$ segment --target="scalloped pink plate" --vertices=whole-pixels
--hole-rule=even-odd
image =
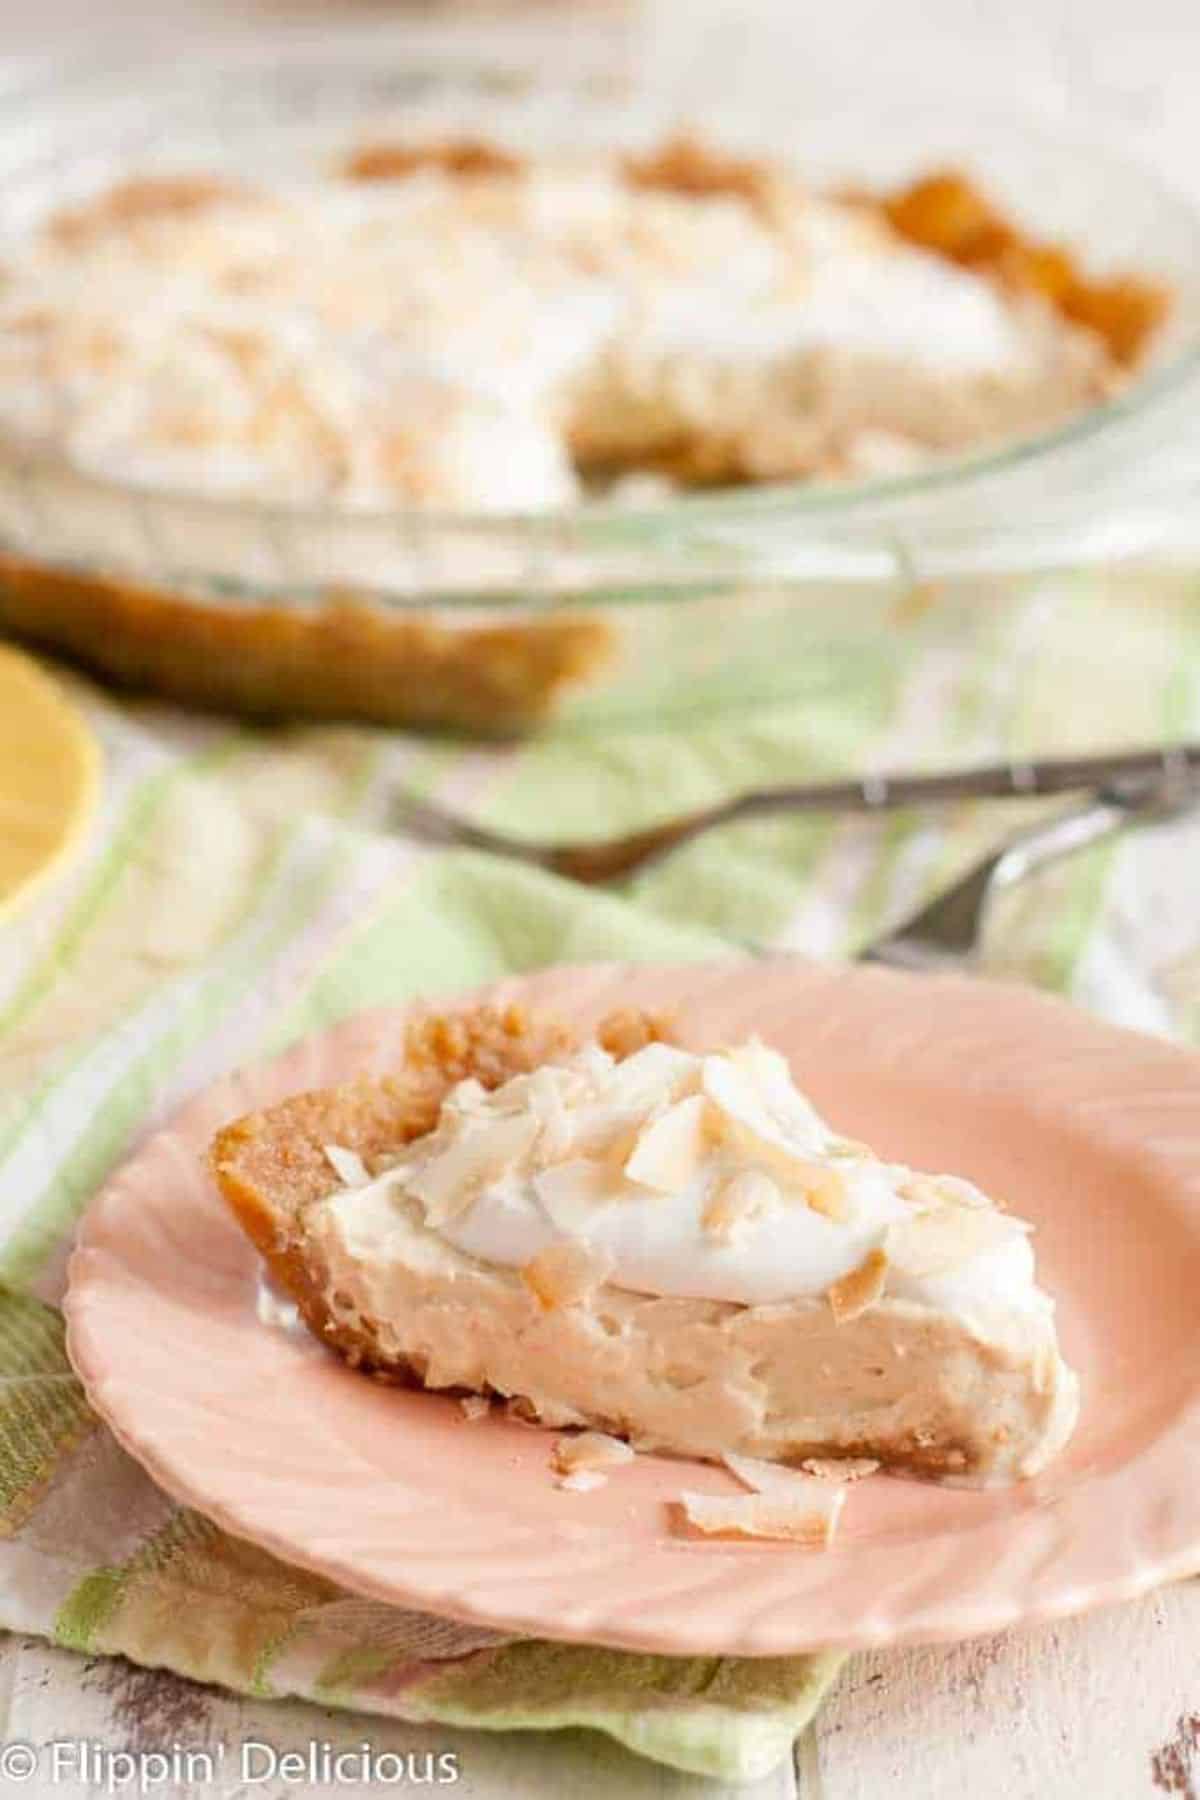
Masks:
[[[202,1163],[212,1130],[235,1115],[297,1091],[395,1064],[406,1014],[380,1011],[341,1023],[266,1066],[240,1072],[209,1090],[120,1170],[90,1208],[72,1261],[67,1309],[70,1354],[95,1407],[162,1486],[234,1531],[364,1594],[508,1630],[676,1654],[766,1654],[967,1636],[1127,1597],[1200,1567],[1200,1057],[1105,1026],[1049,998],[998,984],[779,960],[683,966],[558,968],[499,984],[486,997],[547,1006],[583,1025],[628,1003],[671,1007],[686,1042],[730,1042],[756,1031],[789,1054],[798,1080],[840,1128],[913,1165],[965,1173],[1034,1221],[1042,1281],[1057,1296],[1064,1352],[1082,1376],[1082,1419],[1068,1450],[1038,1479],[999,1491],[962,1491],[878,1476],[852,1487],[835,1547],[820,1553],[780,1544],[690,1540],[680,1536],[670,1503],[682,1488],[728,1493],[738,1486],[721,1468],[643,1456],[591,1493],[559,1491],[547,1467],[553,1435],[494,1416],[469,1424],[455,1399],[382,1387],[344,1367],[309,1338],[260,1323],[256,1313],[258,1258],[226,1213]]]

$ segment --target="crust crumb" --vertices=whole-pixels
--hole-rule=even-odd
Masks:
[[[876,1473],[881,1466],[878,1460],[871,1458],[805,1458],[799,1466],[804,1473],[816,1479],[838,1483],[851,1483]]]
[[[1097,334],[1119,366],[1133,366],[1169,309],[1169,295],[1161,284],[1125,274],[1106,279],[1088,279],[1073,255],[1063,247],[1024,237],[969,178],[954,169],[931,173],[884,200],[882,210],[895,231],[906,240],[945,258],[994,278],[1012,290],[1037,295],[1064,318]]]
[[[501,1008],[481,1008],[468,1012],[428,1015],[413,1021],[405,1037],[405,1065],[418,1070],[435,1070],[449,1086],[473,1076],[486,1088],[495,1088],[517,1074],[524,1073],[571,1050],[574,1041],[565,1027],[543,1020],[533,1021],[523,1007],[514,1004]]]
[[[883,209],[889,222],[902,237],[945,258],[972,268],[993,265],[1018,246],[1017,232],[972,181],[958,170],[946,169],[927,174],[885,199]]]
[[[752,1492],[792,1498],[810,1493],[812,1480],[845,1484],[877,1471],[881,1464],[874,1458],[807,1458],[797,1466],[727,1452],[722,1458],[725,1465]]]
[[[659,1012],[646,1012],[633,1008],[623,1008],[610,1014],[599,1023],[596,1035],[599,1045],[618,1060],[625,1060],[654,1042],[672,1043],[674,1039],[671,1021],[667,1015]]]
[[[1106,281],[1078,279],[1071,284],[1059,302],[1060,310],[1068,319],[1093,331],[1104,340],[1117,363],[1124,367],[1133,366],[1170,309],[1170,298],[1166,287],[1134,276],[1118,276]]]

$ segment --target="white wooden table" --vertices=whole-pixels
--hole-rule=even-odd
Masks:
[[[1200,1580],[1088,1618],[959,1645],[856,1657],[787,1768],[755,1787],[732,1790],[757,1800],[962,1800],[1134,1800],[1138,1796],[1200,1797]],[[797,69],[819,64],[830,86],[853,96],[856,70],[884,44],[900,84],[910,72],[925,90],[1009,92],[1053,116],[1084,111],[1200,193],[1200,26],[1192,0],[1008,0],[1003,7],[965,0],[840,0],[833,9],[809,9],[791,0],[597,0],[576,10],[565,0],[545,0],[519,25],[556,55],[605,54],[674,85],[693,111],[702,113],[704,96],[789,88]],[[462,1773],[454,1791],[477,1800],[552,1800],[579,1793],[600,1800],[723,1799],[720,1784],[671,1774],[586,1733],[498,1735],[422,1729],[300,1704],[244,1700],[114,1661],[86,1660],[30,1639],[0,1638],[0,1741],[42,1744],[68,1735],[114,1749],[200,1748],[210,1751],[216,1777],[157,1790],[212,1800],[276,1800],[305,1788],[280,1779],[242,1782],[238,1746],[252,1738],[282,1754],[318,1741],[399,1751],[454,1750]],[[87,0],[0,0],[0,78],[18,79],[26,57],[43,58],[101,25],[111,37],[114,13]],[[203,32],[322,11],[318,0],[123,1],[125,24]],[[91,1797],[104,1791],[94,1781],[66,1780],[52,1789],[30,1782],[24,1792]],[[351,1796],[368,1791],[354,1782],[323,1791]],[[439,20],[449,13],[429,0],[423,15]]]

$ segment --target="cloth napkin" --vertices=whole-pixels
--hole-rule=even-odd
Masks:
[[[199,1085],[358,1007],[441,994],[546,962],[707,957],[750,942],[846,956],[943,882],[1028,809],[967,804],[944,813],[761,821],[727,828],[609,892],[589,892],[511,862],[419,847],[388,828],[399,785],[498,825],[544,836],[627,830],[754,783],[889,766],[940,767],[994,755],[1069,752],[1200,733],[1200,579],[1186,570],[1030,578],[969,645],[931,629],[904,648],[870,691],[826,682],[800,704],[721,711],[642,731],[560,733],[504,750],[328,727],[266,734],[109,697],[71,680],[105,746],[103,815],[82,857],[51,894],[0,930],[0,1623],[92,1653],[112,1652],[257,1695],[292,1694],[409,1719],[505,1729],[589,1725],[666,1764],[737,1780],[761,1777],[785,1757],[836,1674],[840,1658],[673,1659],[505,1638],[361,1600],[279,1562],[164,1498],[91,1415],[64,1358],[59,1302],[73,1222],[107,1172]],[[1200,821],[1185,818],[1114,839],[1028,882],[989,925],[983,965],[1073,995],[1079,1003],[1146,1030],[1200,1038]]]

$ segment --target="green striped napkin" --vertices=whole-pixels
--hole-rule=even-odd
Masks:
[[[146,705],[119,705],[75,684],[107,750],[105,810],[86,853],[53,892],[0,929],[0,1623],[91,1652],[116,1652],[257,1695],[296,1694],[406,1718],[501,1728],[593,1725],[661,1762],[734,1779],[760,1777],[786,1756],[838,1667],[829,1655],[746,1662],[655,1658],[502,1638],[364,1601],[283,1565],[164,1498],[90,1415],[64,1359],[58,1303],[73,1222],[108,1170],[187,1095],[229,1067],[359,1007],[452,990],[551,961],[709,957],[735,940],[847,955],[971,859],[1015,814],[968,804],[943,816],[762,821],[729,828],[606,894],[589,893],[511,863],[418,848],[385,829],[398,783],[497,824],[548,835],[626,829],[754,783],[886,765],[941,766],[1003,753],[1068,752],[1200,732],[1200,582],[1187,573],[1027,580],[966,646],[932,623],[880,661],[880,679],[739,715],[735,709],[662,730],[554,734],[520,748],[479,748],[341,728],[262,735]],[[1186,819],[1117,839],[1049,872],[1010,898],[988,932],[987,965],[1066,992],[1128,1024],[1200,1038],[1200,920],[1186,876],[1200,858],[1200,824]]]

